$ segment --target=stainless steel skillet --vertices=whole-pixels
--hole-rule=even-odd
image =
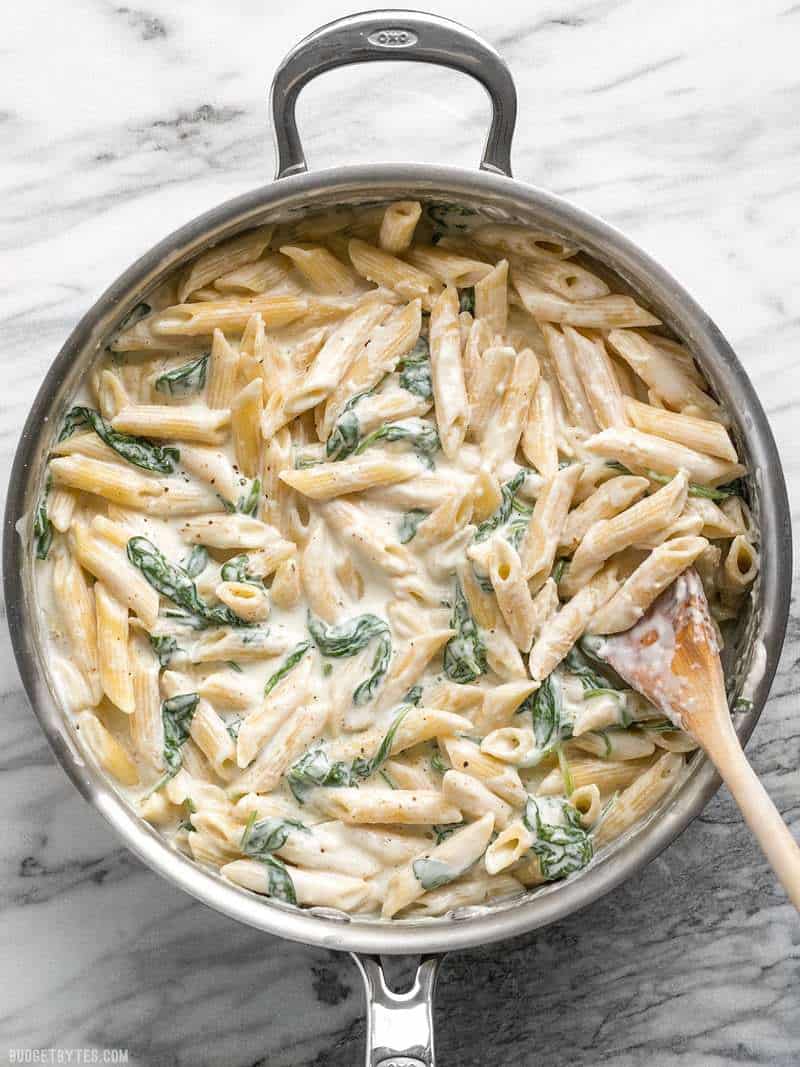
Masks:
[[[727,649],[731,696],[738,694],[759,641],[766,647],[766,670],[754,690],[752,708],[736,718],[739,735],[746,740],[762,711],[778,661],[788,615],[791,562],[789,511],[779,456],[761,405],[734,353],[710,319],[669,274],[611,226],[555,196],[511,178],[510,155],[517,97],[508,68],[490,45],[456,23],[419,12],[384,11],[356,15],[325,26],[301,42],[283,61],[273,83],[271,105],[278,155],[277,181],[208,212],[166,238],[116,280],[74,330],[45,378],[23,430],[12,471],[5,516],[4,583],[13,646],[27,695],[55,752],[74,783],[144,862],[187,892],[229,916],[270,933],[319,947],[352,951],[365,979],[369,1014],[367,1063],[373,1067],[416,1067],[433,1064],[432,1001],[439,953],[504,939],[554,922],[589,904],[633,874],[669,844],[705,806],[720,784],[709,764],[697,758],[677,791],[646,824],[637,828],[577,877],[510,901],[462,909],[443,918],[392,922],[350,917],[324,909],[301,910],[258,897],[228,883],[178,853],[141,819],[81,752],[54,696],[32,581],[31,527],[47,454],[67,404],[91,362],[127,313],[170,272],[213,243],[266,221],[287,219],[334,205],[407,198],[463,204],[492,220],[520,222],[553,233],[581,247],[623,287],[629,286],[693,352],[716,393],[732,415],[737,444],[749,468],[748,494],[761,531],[762,569],[750,610],[741,618]],[[350,63],[400,59],[446,65],[473,76],[488,90],[493,118],[479,171],[420,164],[359,165],[308,174],[295,120],[295,103],[302,86],[321,72]],[[402,995],[386,988],[378,956],[385,954],[422,955],[413,989]]]

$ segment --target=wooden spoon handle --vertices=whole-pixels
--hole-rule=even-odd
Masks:
[[[800,912],[800,849],[768,794],[747,760],[732,728],[713,742],[704,746],[737,803],[747,824],[757,840],[795,908]]]

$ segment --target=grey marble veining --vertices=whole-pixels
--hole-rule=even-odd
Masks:
[[[486,34],[508,58],[520,92],[520,118],[513,159],[517,176],[552,189],[615,222],[676,274],[730,337],[762,397],[783,457],[796,522],[800,521],[800,328],[799,207],[800,7],[789,0],[657,4],[643,0],[510,0],[492,5],[463,0],[430,5]],[[353,5],[306,0],[284,5],[153,0],[141,8],[112,0],[28,0],[5,13],[0,72],[0,354],[5,370],[0,405],[0,468],[8,470],[21,425],[44,372],[71,327],[110,281],[165,233],[209,207],[271,179],[273,164],[266,118],[266,86],[279,58],[300,36]],[[130,856],[57,768],[21,692],[2,617],[0,621],[0,955],[0,1047],[128,1048],[131,1063],[148,1067],[348,1067],[361,1062],[364,1034],[361,981],[348,958],[265,937],[204,908],[157,878]],[[799,924],[724,789],[680,839],[646,870],[586,912],[513,942],[453,955],[444,964],[436,1006],[441,1064],[715,1067],[734,1063],[788,1065],[800,1062]],[[300,128],[312,167],[391,157],[476,164],[489,110],[479,88],[449,71],[371,67],[337,72],[308,87],[298,107]],[[800,834],[799,619],[796,585],[793,619],[771,699],[748,750],[754,765],[796,834]]]

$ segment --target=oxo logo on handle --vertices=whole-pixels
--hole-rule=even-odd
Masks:
[[[409,30],[400,28],[388,28],[375,31],[368,36],[368,41],[373,45],[383,48],[400,48],[412,46],[418,42],[418,38],[416,34]]]

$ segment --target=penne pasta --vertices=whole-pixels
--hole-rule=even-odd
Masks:
[[[698,452],[707,454],[732,463],[736,463],[737,455],[727,431],[723,425],[715,421],[672,412],[645,404],[629,397],[625,399],[625,408],[629,421],[636,429],[686,446]]]
[[[508,293],[507,289],[508,273],[508,264],[506,260],[501,260],[491,270],[475,283],[475,312],[476,320],[484,321],[493,334],[502,334],[506,330],[508,318]]]
[[[414,477],[419,468],[418,461],[410,457],[399,457],[374,449],[361,456],[355,456],[340,462],[319,464],[305,469],[281,471],[280,480],[305,496],[318,501],[328,501],[341,496],[364,491],[371,488],[393,484]]]
[[[591,620],[588,632],[606,634],[617,633],[630,629],[644,614],[653,602],[709,545],[704,537],[678,537],[667,541],[653,550],[645,560],[625,581],[622,586]]]
[[[129,627],[128,606],[118,601],[99,580],[94,587],[97,628],[97,657],[102,688],[109,700],[124,713],[130,714],[134,711],[135,703],[128,651],[129,637]]]
[[[532,397],[536,390],[540,375],[539,364],[532,350],[525,348],[516,356],[498,413],[489,423],[482,440],[482,454],[486,462],[494,468],[506,461],[513,461],[527,419]]]
[[[180,282],[177,299],[182,303],[195,292],[212,283],[222,275],[258,260],[271,239],[273,226],[267,226],[254,229],[217,245],[197,257]]]
[[[467,401],[463,367],[461,359],[461,340],[458,322],[458,300],[455,288],[449,286],[437,299],[431,311],[430,330],[430,350],[431,374],[439,437],[445,454],[449,459],[455,456],[464,440],[468,423]]]
[[[669,483],[655,493],[632,505],[612,518],[597,520],[589,529],[579,544],[560,586],[560,591],[569,596],[581,589],[589,578],[598,571],[605,561],[632,545],[638,544],[669,526],[681,514],[687,498],[688,481],[684,471],[680,471]]]
[[[398,201],[388,206],[384,213],[379,232],[379,245],[384,251],[397,255],[408,249],[411,244],[416,226],[420,218],[422,211],[420,203],[413,201]]]
[[[534,510],[523,537],[520,552],[523,574],[537,590],[543,585],[551,571],[577,483],[581,473],[580,464],[573,464],[559,471],[547,482],[538,496]]]

